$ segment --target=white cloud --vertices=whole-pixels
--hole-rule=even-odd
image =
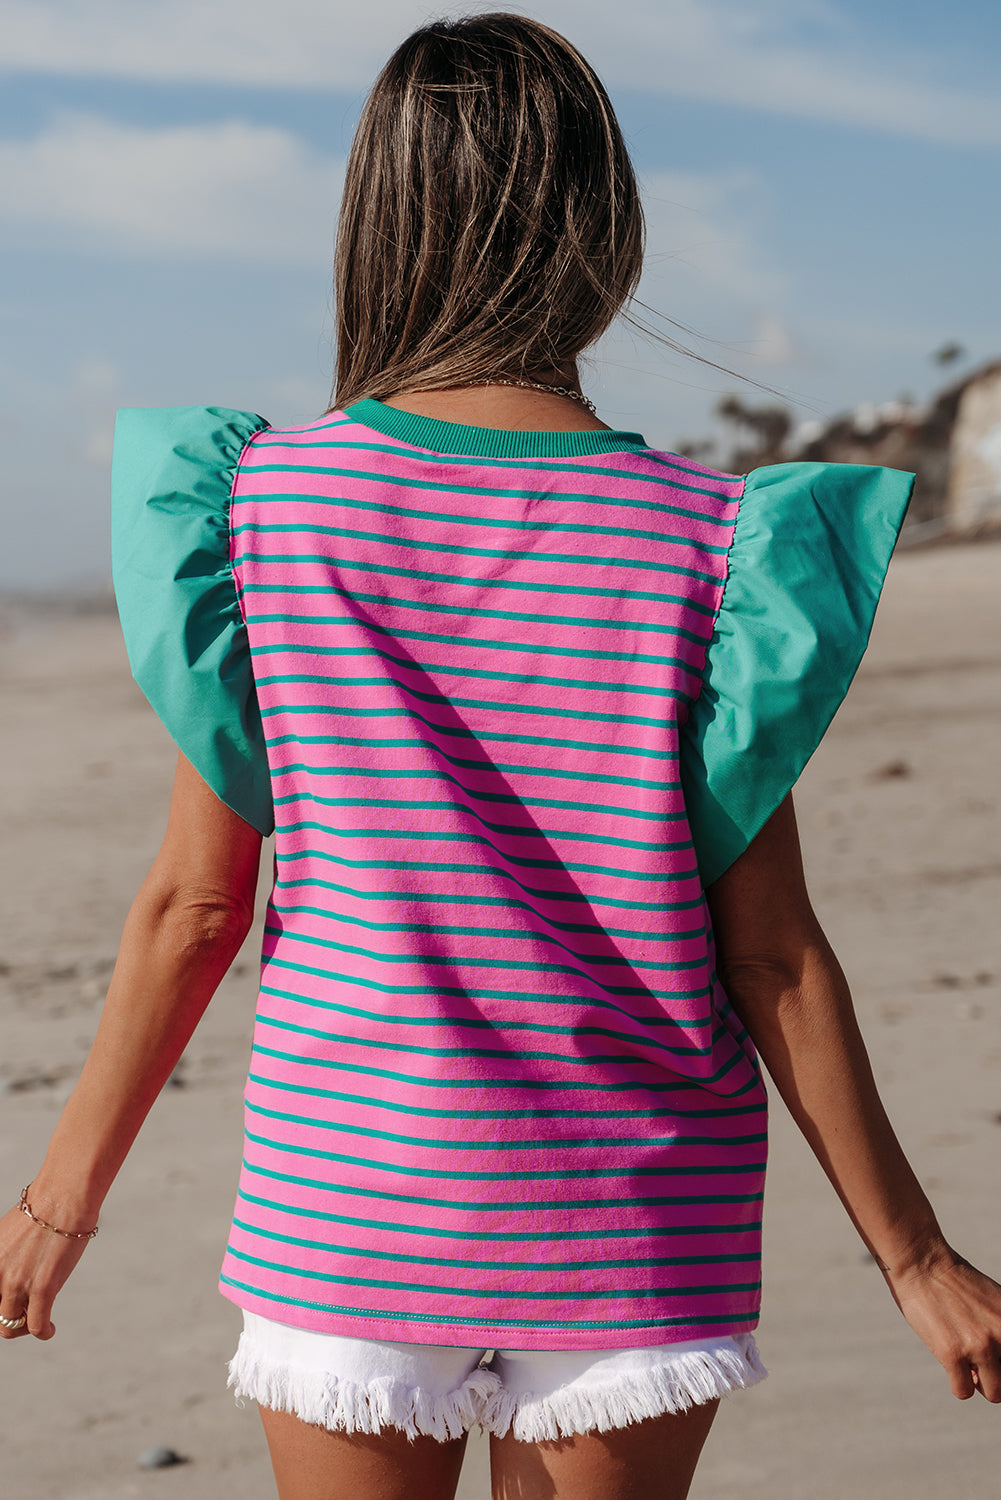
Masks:
[[[788,22],[788,12],[807,9],[803,6],[761,6],[755,11],[726,3],[698,4],[696,0],[679,0],[684,32],[680,67],[670,67],[668,91],[681,97],[749,107],[762,112],[836,123],[954,145],[1001,146],[1001,102],[996,95],[952,88],[936,80],[934,57],[905,59],[888,48],[881,55],[860,36],[844,36],[844,28],[835,24],[822,39],[798,40]],[[626,38],[619,32],[619,45],[628,40],[638,51],[641,37],[629,18]],[[647,51],[646,86],[654,82]]]
[[[641,88],[687,98],[742,105],[764,112],[848,124],[922,139],[991,146],[1001,145],[1001,102],[996,95],[952,88],[937,80],[937,58],[874,42],[831,0],[634,0],[610,10],[606,0],[536,0],[531,13],[567,34],[595,63],[615,89]],[[87,0],[0,0],[1,69],[19,71],[363,91],[391,50],[411,30],[436,14],[494,8],[493,3],[436,6],[424,0],[380,0],[378,7],[339,5],[327,0],[284,0],[280,12],[266,0]]]
[[[218,124],[148,128],[127,126],[88,114],[63,114],[34,139],[0,141],[0,221],[16,232],[74,231],[83,246],[167,255],[224,254],[281,263],[319,264],[330,260],[343,164],[312,149],[290,132],[235,120]]]
[[[69,0],[0,0],[0,28],[4,37],[1,66],[7,69],[182,81],[217,81],[242,84],[307,86],[348,89],[366,85],[388,49],[424,18],[423,8],[405,0],[382,0],[379,6],[348,7],[323,0],[284,0],[281,9],[263,0],[157,0],[154,4],[127,0]]]
[[[761,365],[786,366],[798,362],[799,356],[797,345],[789,328],[784,321],[772,313],[765,313],[759,319],[754,342],[750,351]]]

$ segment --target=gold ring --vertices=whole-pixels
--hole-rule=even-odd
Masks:
[[[22,1328],[26,1323],[28,1314],[24,1313],[15,1319],[9,1319],[0,1315],[0,1325],[9,1330],[16,1330]]]

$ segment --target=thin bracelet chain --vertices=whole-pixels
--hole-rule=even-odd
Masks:
[[[27,1195],[31,1184],[27,1184],[21,1192],[19,1204],[21,1211],[35,1223],[64,1237],[72,1239],[92,1239],[98,1234],[98,1225],[89,1231],[79,1232],[67,1231],[51,1224],[36,1216],[32,1211],[27,1200]]]

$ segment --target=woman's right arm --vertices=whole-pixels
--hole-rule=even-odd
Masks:
[[[844,975],[812,909],[806,890],[792,800],[787,798],[744,853],[708,890],[722,984],[782,1097],[880,1268],[901,1311],[947,1372],[954,1395],[963,1400],[979,1388],[989,1401],[1001,1403],[1001,1286],[969,1265],[946,1243],[933,1210],[898,1141],[881,1102]]]
[[[173,1070],[215,990],[251,929],[262,835],[221,802],[182,755],[179,760],[165,840],[127,918],[116,965],[91,1051],[53,1133],[43,1164],[32,1180],[29,1201],[35,1215],[67,1231],[85,1231],[95,1224],[104,1199],[155,1099]],[[16,1337],[27,1332],[45,1340],[53,1335],[52,1301],[83,1253],[87,1239],[67,1239],[33,1223],[17,1206],[0,1219],[0,1313],[14,1319],[27,1309],[27,1327],[13,1333],[0,1327],[0,1337]]]

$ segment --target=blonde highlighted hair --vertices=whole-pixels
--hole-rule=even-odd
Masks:
[[[604,332],[635,293],[642,269],[645,229],[637,182],[613,108],[595,71],[567,40],[543,24],[515,14],[498,12],[430,23],[409,36],[386,63],[366,100],[349,156],[335,252],[337,358],[334,403],[340,409],[358,399],[473,384],[492,376],[528,378],[567,367]]]

